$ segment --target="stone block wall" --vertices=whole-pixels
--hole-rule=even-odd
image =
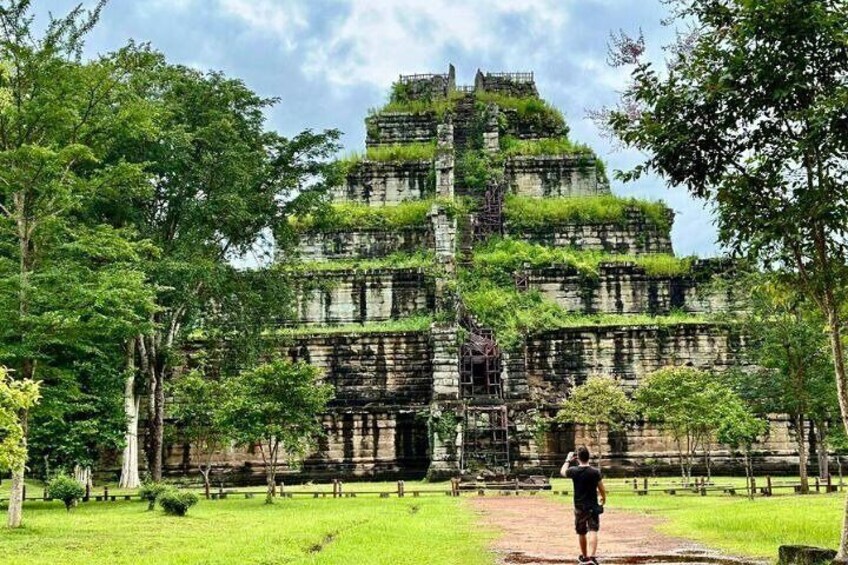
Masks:
[[[436,140],[438,119],[434,113],[426,112],[417,114],[397,112],[395,113],[382,113],[370,116],[366,120],[366,147],[406,143],[427,142]]]
[[[558,247],[570,247],[581,250],[596,251],[618,254],[631,254],[636,255],[662,253],[673,254],[670,232],[671,220],[668,228],[659,228],[637,209],[631,209],[621,222],[594,223],[578,223],[548,226],[535,230],[517,229],[506,222],[505,231],[512,237],[544,245]],[[669,211],[669,215],[673,218],[673,213]]]
[[[405,201],[427,199],[435,194],[435,179],[432,161],[389,162],[362,161],[349,174],[345,185],[337,188],[334,193],[334,200],[361,203],[376,206],[395,204]]]
[[[373,478],[407,476],[423,476],[428,466],[428,435],[426,422],[417,411],[410,409],[390,409],[374,408],[355,410],[337,410],[323,416],[323,424],[327,436],[320,438],[316,452],[304,462],[303,471],[311,477],[324,478],[352,477]]]
[[[610,193],[609,187],[599,182],[596,166],[593,159],[579,156],[566,155],[562,156],[522,156],[508,159],[505,164],[505,177],[513,194],[537,198],[592,195]]]
[[[650,473],[649,461],[660,472],[670,474],[679,473],[676,445],[671,438],[654,425],[642,422],[629,425],[624,432],[604,432],[601,440],[604,447],[603,465],[615,475],[631,475],[635,472],[645,475]],[[525,468],[535,468],[537,464],[544,472],[557,472],[569,451],[580,445],[594,446],[588,430],[584,426],[559,424],[543,435],[543,443],[535,450],[529,448],[529,442],[525,443],[517,458]],[[773,416],[770,420],[765,442],[754,446],[754,463],[759,472],[783,473],[796,472],[798,463],[795,432],[785,417]],[[741,457],[718,444],[710,455],[714,471],[743,473]],[[703,460],[696,463],[696,473],[706,474]]]
[[[282,349],[292,359],[308,362],[322,370],[325,382],[333,385],[336,394],[330,406],[335,408],[370,405],[377,402],[385,406],[417,404],[424,406],[429,403],[432,395],[431,341],[427,332],[376,332],[356,334],[316,334],[295,338]]]
[[[305,261],[313,261],[347,259],[357,259],[381,257],[400,252],[413,253],[434,247],[433,233],[426,225],[419,228],[400,229],[391,231],[377,230],[309,233],[301,235],[298,247],[298,255]]]
[[[546,123],[537,121],[528,120],[520,115],[516,109],[510,108],[500,108],[500,112],[503,117],[501,121],[500,134],[513,137],[524,140],[536,140],[542,138],[554,138],[566,136],[568,133],[568,128],[563,124]]]
[[[697,269],[684,276],[650,276],[640,267],[632,263],[600,264],[598,277],[585,276],[572,267],[554,267],[527,271],[529,288],[538,290],[546,297],[570,312],[584,313],[653,314],[666,314],[673,310],[680,310],[695,313],[720,312],[727,306],[727,296],[707,288],[704,283],[709,282],[709,276],[700,276]]]
[[[475,79],[475,90],[498,93],[508,96],[521,98],[528,97],[538,97],[538,91],[532,73],[484,73],[478,70]]]
[[[425,311],[432,311],[435,306],[435,283],[432,277],[418,269],[386,269],[367,271],[337,271],[306,275],[297,281],[297,321],[302,324],[323,324],[362,323],[397,319]]]
[[[743,340],[723,326],[697,323],[666,326],[580,327],[548,331],[527,338],[525,350],[526,371],[525,377],[533,399],[540,402],[555,404],[564,399],[572,388],[582,383],[592,374],[612,375],[628,391],[633,390],[647,374],[670,365],[687,365],[710,370],[722,370],[735,365]]]

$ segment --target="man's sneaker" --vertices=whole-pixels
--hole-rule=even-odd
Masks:
[[[586,561],[586,563],[593,565],[599,565],[598,558],[593,556]]]
[[[583,565],[590,563],[588,559],[583,555],[580,555],[578,558],[578,564]]]

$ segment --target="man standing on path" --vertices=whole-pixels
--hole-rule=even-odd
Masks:
[[[582,446],[577,449],[577,454],[569,453],[566,461],[563,465],[560,472],[563,477],[572,479],[574,488],[575,528],[578,536],[581,553],[578,562],[582,564],[587,563],[598,565],[596,556],[600,518],[606,499],[606,492],[600,471],[589,465],[590,453],[587,447]]]

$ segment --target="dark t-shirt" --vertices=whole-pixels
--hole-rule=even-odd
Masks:
[[[580,466],[576,464],[572,464],[566,471],[566,476],[572,479],[574,487],[574,502],[575,508],[588,511],[593,509],[598,505],[597,488],[602,479],[602,476],[600,471],[590,466]]]

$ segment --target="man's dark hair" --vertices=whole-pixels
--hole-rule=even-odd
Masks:
[[[579,460],[583,463],[589,462],[590,458],[590,453],[589,449],[585,446],[580,446],[577,450],[577,456]]]

